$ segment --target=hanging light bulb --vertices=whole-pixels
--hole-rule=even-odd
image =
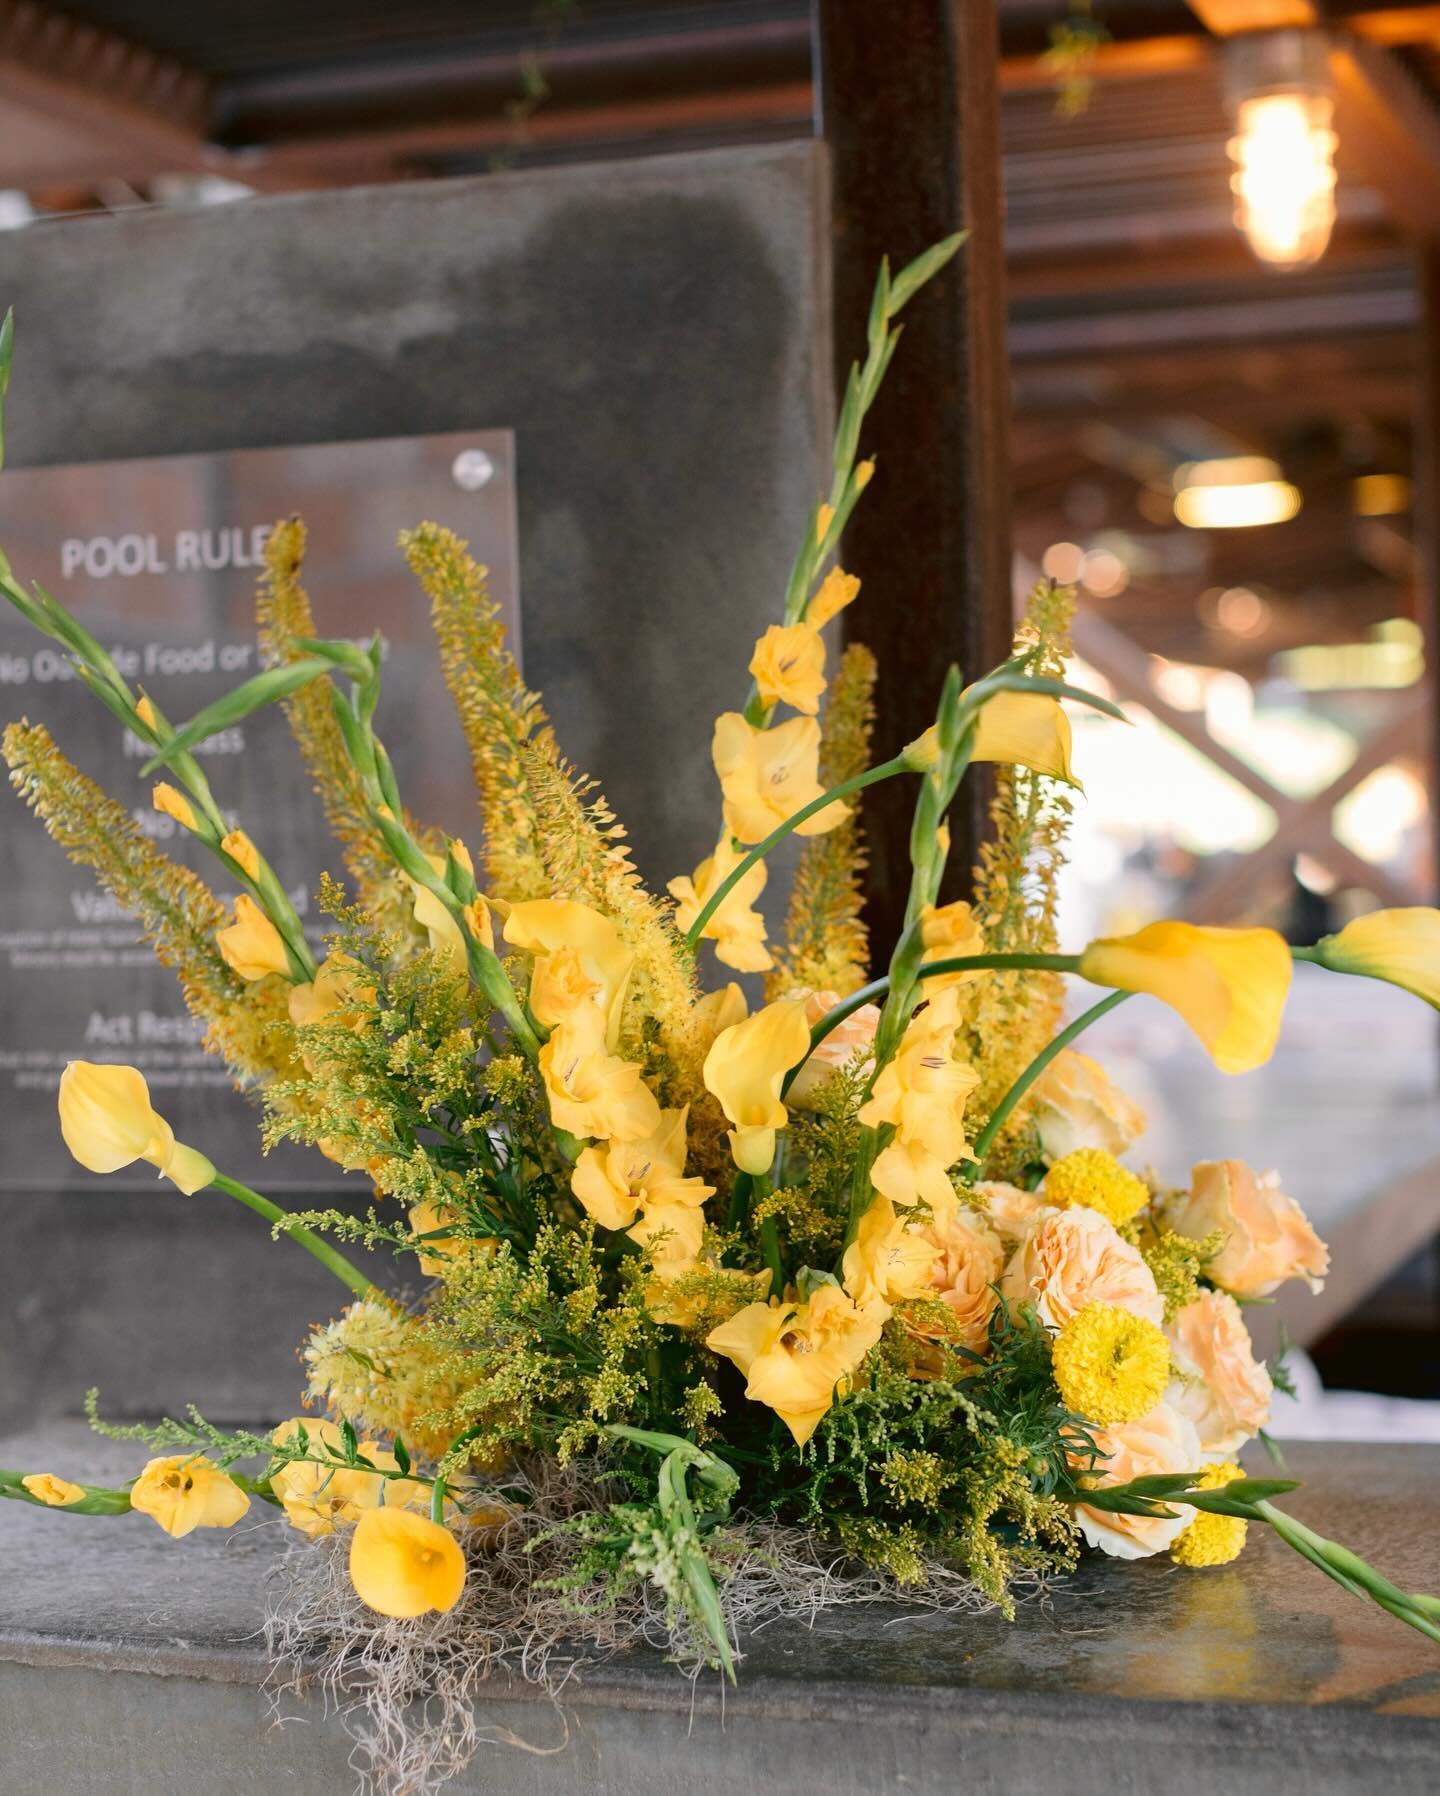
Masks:
[[[1258,259],[1279,270],[1292,270],[1316,263],[1327,246],[1335,219],[1335,137],[1326,39],[1318,31],[1290,30],[1236,36],[1226,43],[1226,91],[1236,130],[1227,147],[1236,166],[1230,182],[1235,196],[1235,221]]]

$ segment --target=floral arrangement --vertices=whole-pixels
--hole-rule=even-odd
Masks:
[[[342,1308],[304,1343],[307,1411],[264,1433],[224,1431],[195,1413],[128,1430],[154,1454],[121,1488],[71,1483],[44,1470],[0,1472],[0,1496],[69,1514],[142,1514],[177,1538],[271,1505],[306,1539],[290,1560],[295,1599],[271,1618],[275,1652],[361,1679],[376,1757],[407,1790],[443,1780],[474,1746],[473,1675],[507,1660],[538,1676],[568,1638],[602,1650],[658,1634],[678,1657],[734,1675],[739,1626],[760,1616],[883,1596],[1003,1606],[1091,1550],[1200,1568],[1232,1561],[1260,1521],[1336,1581],[1440,1641],[1440,1598],[1408,1594],[1274,1505],[1291,1483],[1243,1473],[1235,1455],[1264,1429],[1275,1373],[1254,1358],[1243,1312],[1292,1277],[1319,1286],[1328,1252],[1275,1175],[1217,1159],[1176,1189],[1123,1164],[1144,1118],[1075,1040],[1133,993],[1171,1005],[1227,1074],[1258,1067],[1273,1051],[1295,959],[1394,982],[1440,1005],[1440,912],[1378,912],[1303,950],[1265,928],[1214,929],[1168,920],[1064,954],[1056,942],[1056,884],[1073,788],[1066,702],[1114,708],[1064,682],[1071,593],[1039,586],[1007,663],[968,685],[952,669],[930,725],[890,761],[870,760],[872,656],[852,643],[830,677],[824,628],[859,592],[835,556],[875,470],[859,443],[909,301],[958,249],[957,237],[876,283],[865,359],[852,370],[836,435],[832,488],[807,521],[778,620],[753,647],[749,695],[713,731],[720,814],[714,853],[660,896],[644,888],[604,799],[563,757],[538,696],[525,686],[466,544],[428,524],[400,544],[428,600],[481,799],[483,857],[411,816],[380,736],[382,646],[318,639],[301,579],[304,527],[283,521],[270,536],[257,614],[266,670],[180,725],[47,592],[0,571],[6,598],[70,656],[79,679],[150,750],[154,805],[210,850],[230,905],[163,852],[34,725],[10,724],[3,741],[13,785],[53,835],[133,915],[275,1141],[307,1142],[376,1194],[370,1208],[286,1212],[176,1139],[134,1067],[73,1062],[59,1085],[60,1128],[75,1159],[98,1174],[145,1160],[188,1195],[213,1190],[247,1205],[346,1286]],[[194,750],[216,731],[273,702],[283,705],[344,859],[320,897],[333,926],[319,957],[262,846],[213,791]],[[891,778],[915,787],[906,927],[876,976],[861,914],[862,791]],[[993,824],[967,901],[943,902],[948,810],[968,769],[994,766]],[[758,908],[771,850],[793,833],[804,847],[778,941]],[[354,1244],[395,1255],[401,1289],[380,1289],[343,1251]],[[1103,988],[1101,1001],[1063,1026],[1063,976]],[[763,1002],[722,973],[701,988],[705,943],[722,969],[764,978]],[[411,1698],[438,1696],[419,1723],[393,1725]]]

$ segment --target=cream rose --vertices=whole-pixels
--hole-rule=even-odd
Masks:
[[[1009,1304],[1030,1303],[1046,1326],[1059,1329],[1089,1303],[1112,1304],[1160,1325],[1163,1318],[1163,1301],[1148,1267],[1137,1249],[1125,1242],[1101,1214],[1085,1207],[1049,1212],[1015,1251],[1002,1279],[1002,1291]]]
[[[957,1206],[950,1216],[919,1227],[913,1231],[933,1248],[935,1255],[931,1276],[933,1295],[951,1311],[959,1332],[945,1337],[976,1353],[986,1349],[990,1319],[999,1300],[994,1289],[1005,1261],[1005,1250],[999,1237],[979,1214]],[[910,1327],[916,1337],[939,1336],[938,1330],[918,1322]]]
[[[1092,1431],[1092,1436],[1105,1458],[1096,1462],[1097,1482],[1103,1486],[1126,1483],[1136,1477],[1201,1471],[1203,1455],[1194,1423],[1164,1400],[1138,1421]],[[1131,1560],[1151,1556],[1169,1547],[1197,1513],[1189,1506],[1169,1503],[1170,1517],[1139,1516],[1099,1510],[1082,1504],[1076,1506],[1075,1519],[1086,1542],[1111,1556]]]
[[[1018,1241],[1026,1237],[1041,1220],[1053,1212],[1054,1206],[1047,1205],[1041,1196],[1002,1181],[978,1181],[973,1187],[973,1193],[983,1204],[985,1213],[992,1227],[1002,1235]]]
[[[1046,1158],[1054,1161],[1082,1148],[1098,1149],[1119,1158],[1145,1130],[1145,1113],[1117,1087],[1094,1060],[1075,1050],[1064,1050],[1050,1063],[1031,1090],[1032,1113]]]
[[[801,1067],[787,1092],[787,1103],[796,1108],[813,1109],[819,1093],[837,1070],[849,1064],[858,1052],[870,1048],[880,1019],[880,1009],[872,1003],[861,1006],[827,1035]],[[834,992],[794,990],[786,996],[805,999],[804,1015],[807,1026],[812,1028],[842,1000]]]
[[[1209,1291],[1179,1311],[1167,1331],[1174,1359],[1182,1375],[1167,1389],[1166,1400],[1194,1423],[1206,1458],[1230,1456],[1267,1423],[1273,1384],[1264,1365],[1255,1360],[1250,1338],[1238,1304],[1226,1293]]]
[[[1218,1230],[1225,1234],[1224,1246],[1205,1270],[1215,1283],[1243,1297],[1267,1297],[1289,1278],[1304,1278],[1313,1292],[1320,1289],[1329,1265],[1329,1253],[1298,1205],[1280,1190],[1278,1172],[1258,1175],[1241,1160],[1198,1163],[1193,1169],[1191,1189],[1168,1205],[1166,1219],[1175,1232],[1199,1240]]]

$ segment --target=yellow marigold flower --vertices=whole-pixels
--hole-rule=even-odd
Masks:
[[[1071,768],[1072,735],[1069,720],[1060,703],[1050,695],[1005,691],[997,693],[981,708],[972,756],[973,761],[1023,766],[1035,772],[1067,783],[1076,784]]]
[[[569,949],[575,955],[582,976],[599,989],[593,996],[605,1018],[605,1045],[612,1050],[618,1040],[622,1011],[634,958],[612,919],[578,900],[544,899],[512,905],[503,925],[506,942],[534,954],[540,989],[537,997],[532,979],[531,1005],[541,1023],[552,1028],[567,1020],[574,1008],[577,980],[573,969],[540,968],[541,958]]]
[[[766,1404],[780,1416],[798,1445],[804,1446],[834,1401],[837,1388],[845,1384],[880,1337],[890,1307],[880,1301],[861,1307],[835,1285],[822,1285],[807,1303],[756,1302],[746,1306],[708,1335],[706,1345],[731,1360],[747,1379],[746,1398]]]
[[[1196,1568],[1228,1564],[1238,1557],[1246,1542],[1248,1523],[1243,1517],[1229,1516],[1195,1510],[1194,1518],[1176,1539],[1171,1548],[1171,1558],[1175,1563]],[[1237,1463],[1226,1461],[1206,1466],[1196,1481],[1196,1489],[1217,1490],[1245,1475]]]
[[[924,952],[922,965],[946,959],[983,954],[986,946],[972,906],[963,900],[940,907],[926,906],[921,913],[921,930]],[[961,985],[984,975],[979,970],[934,976],[925,981],[924,990],[932,999],[940,992],[952,986]]]
[[[1153,994],[1172,1007],[1195,1032],[1220,1070],[1234,1074],[1254,1069],[1269,1059],[1277,1039],[1292,972],[1291,955],[1281,936],[1272,930],[1219,928],[1168,920],[1151,923],[1133,935],[1095,940],[1084,950],[1079,971],[1096,984]]]
[[[65,1507],[83,1499],[86,1493],[83,1487],[48,1472],[26,1475],[20,1481],[23,1488],[46,1506]]]
[[[249,1497],[230,1477],[203,1455],[154,1458],[148,1462],[130,1490],[132,1509],[147,1515],[171,1536],[179,1539],[198,1527],[231,1527],[249,1510]]]
[[[210,1184],[216,1174],[213,1164],[196,1150],[176,1142],[172,1128],[151,1106],[147,1082],[137,1068],[72,1060],[60,1080],[58,1103],[62,1136],[73,1157],[88,1170],[104,1175],[144,1159],[188,1196]]]
[[[645,1138],[589,1147],[582,1152],[572,1175],[571,1189],[588,1214],[606,1230],[630,1229],[638,1216],[661,1204],[697,1209],[714,1190],[698,1177],[685,1177],[687,1108],[662,1110],[660,1128]],[[631,1232],[640,1241],[647,1237]]]
[[[258,850],[253,842],[243,830],[235,829],[222,836],[220,848],[253,881],[258,879],[260,868],[260,859]]]
[[[1380,979],[1397,985],[1440,1009],[1440,910],[1426,907],[1409,907],[1377,910],[1354,919],[1337,934],[1324,938],[1314,949],[1315,958],[1330,970]]]
[[[977,1072],[954,1052],[958,1022],[956,990],[941,993],[911,1019],[894,1058],[882,1068],[873,1085],[871,1097],[858,1112],[859,1121],[869,1126],[893,1125],[900,1145],[923,1147],[944,1168],[956,1163],[965,1152],[964,1108],[969,1095],[980,1081]]]
[[[383,1615],[400,1618],[419,1616],[432,1611],[442,1613],[452,1610],[463,1592],[466,1570],[464,1555],[452,1534],[443,1526],[410,1510],[388,1506],[367,1509],[359,1520],[350,1544],[349,1573],[355,1592],[368,1607]]]
[[[289,962],[284,942],[274,924],[249,895],[241,894],[235,899],[234,922],[217,932],[216,941],[223,958],[242,980],[253,982],[272,974],[288,974]]]
[[[717,1098],[733,1128],[729,1136],[734,1164],[755,1176],[767,1172],[774,1158],[776,1130],[786,1125],[788,1114],[779,1094],[786,1072],[806,1058],[810,1037],[803,999],[788,999],[772,1004],[720,1033],[707,1054],[703,1069],[704,1086]]]
[[[894,1304],[929,1294],[939,1253],[936,1242],[898,1214],[887,1196],[876,1194],[860,1221],[855,1238],[845,1250],[843,1261],[843,1287],[862,1306],[878,1300]]]
[[[767,882],[766,863],[761,859],[738,881],[705,925],[701,938],[715,940],[717,959],[740,972],[764,972],[774,964],[765,946],[766,926],[763,916],[753,908]],[[686,934],[710,896],[744,858],[726,831],[712,856],[698,865],[692,878],[678,877],[670,881],[667,890],[677,901],[676,928]]]
[[[556,1126],[582,1138],[633,1140],[650,1136],[660,1127],[661,1111],[655,1096],[644,1083],[641,1068],[605,1052],[604,1020],[597,1005],[593,1003],[559,1022],[540,1051],[539,1066],[546,1088],[552,1119]]]
[[[152,805],[156,811],[172,817],[188,830],[195,831],[199,829],[199,821],[191,803],[178,789],[167,783],[156,783],[152,790]]]
[[[1096,1148],[1081,1148],[1063,1157],[1051,1166],[1045,1178],[1042,1193],[1045,1202],[1060,1209],[1082,1204],[1098,1211],[1118,1227],[1132,1220],[1150,1201],[1150,1191],[1141,1179],[1124,1167],[1110,1154]]]
[[[860,579],[837,566],[831,568],[809,601],[805,613],[805,622],[813,631],[819,631],[858,596],[861,584]]]
[[[825,645],[817,629],[808,622],[792,625],[771,625],[757,641],[748,670],[754,677],[761,700],[767,706],[782,703],[808,715],[815,715],[826,686],[824,670]]]
[[[290,1021],[298,1028],[324,1022],[347,1004],[373,1003],[376,992],[363,967],[349,956],[338,952],[329,956],[319,967],[315,980],[292,985],[287,998]],[[350,1026],[358,1030],[365,1029],[367,1019],[361,1014],[350,1019]]]
[[[821,735],[818,723],[811,717],[796,717],[765,731],[752,725],[739,712],[728,712],[717,719],[712,746],[713,762],[722,787],[724,819],[729,832],[747,845],[760,842],[803,807],[823,795],[817,772]],[[838,826],[850,813],[838,800],[797,826],[796,834],[822,834]]]
[[[1155,1407],[1164,1394],[1170,1375],[1170,1348],[1158,1325],[1117,1306],[1095,1302],[1083,1308],[1065,1324],[1053,1346],[1054,1379],[1068,1410],[1101,1426],[1137,1421]]]

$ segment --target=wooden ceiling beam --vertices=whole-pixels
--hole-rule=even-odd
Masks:
[[[1321,23],[1318,8],[1309,0],[1188,0],[1189,7],[1207,31],[1218,37],[1262,31],[1315,26]]]
[[[1390,214],[1409,235],[1421,241],[1440,240],[1440,112],[1409,70],[1390,51],[1379,44],[1353,39],[1339,41],[1331,49],[1330,66],[1336,89],[1336,127],[1348,162],[1383,196]]]

